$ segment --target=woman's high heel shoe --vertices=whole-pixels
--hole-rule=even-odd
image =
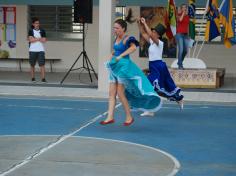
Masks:
[[[113,118],[112,120],[106,121],[101,121],[100,124],[103,125],[111,124],[115,122],[115,120]]]
[[[134,122],[134,118],[131,118],[133,119],[129,122],[124,122],[123,125],[125,126],[129,126]]]

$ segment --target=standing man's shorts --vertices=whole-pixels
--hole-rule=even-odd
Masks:
[[[45,52],[41,51],[39,52],[29,52],[29,62],[31,66],[35,66],[36,62],[37,60],[39,65],[40,66],[44,66],[45,64]]]

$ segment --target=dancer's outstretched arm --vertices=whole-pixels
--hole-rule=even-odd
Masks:
[[[140,20],[143,25],[146,32],[149,37],[158,45],[159,43],[159,39],[158,38],[154,36],[152,31],[147,24],[145,18],[141,18]]]
[[[141,24],[141,19],[138,19],[137,22],[139,30],[142,36],[145,40],[146,42],[150,43],[150,38],[148,34],[146,32],[142,23]]]

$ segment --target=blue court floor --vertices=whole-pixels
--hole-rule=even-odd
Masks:
[[[102,126],[98,123],[106,116],[107,106],[107,99],[67,99],[41,98],[29,97],[25,98],[21,97],[0,97],[0,139],[4,136],[57,136],[71,134],[75,137],[90,137],[117,140],[118,141],[125,141],[133,143],[152,147],[165,152],[177,159],[181,166],[176,176],[231,176],[236,175],[236,105],[232,104],[215,104],[196,102],[198,103],[187,102],[183,111],[180,111],[176,104],[164,102],[163,107],[154,117],[139,117],[140,112],[132,112],[136,122],[129,127],[124,127],[122,124],[125,119],[125,115],[121,105],[117,107],[115,115],[116,122],[110,125]],[[0,164],[0,175],[9,165]],[[0,143],[0,147],[7,147],[6,145]],[[0,157],[4,156],[1,152],[0,148]],[[13,173],[17,175],[17,169]],[[72,133],[77,130],[79,132]],[[112,151],[112,147],[108,150]],[[60,142],[57,147],[61,145]]]

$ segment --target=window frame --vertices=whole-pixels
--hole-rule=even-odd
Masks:
[[[74,15],[74,10],[73,6],[65,5],[31,5],[29,6],[28,7],[28,29],[32,28],[31,27],[31,19],[34,17],[38,17],[40,21],[40,26],[44,29],[45,29],[47,35],[47,39],[51,41],[65,41],[82,40],[83,36],[83,25],[80,23],[74,23],[74,19],[73,21]],[[38,8],[45,8],[54,10],[51,15],[50,12],[46,11],[45,10],[40,12],[36,10],[34,10]],[[67,13],[67,20],[64,21],[63,18],[65,13],[61,13],[60,10],[63,10],[63,8],[70,12],[71,9],[71,12]],[[54,25],[55,27],[54,29],[49,27],[45,27],[48,25]],[[48,18],[47,20],[43,20],[46,15]],[[45,23],[44,21],[49,21],[49,23]],[[59,27],[63,27],[64,24],[65,28],[65,29]],[[55,21],[52,20],[53,17]],[[69,30],[67,29],[72,28]]]
[[[74,23],[74,8],[73,6],[65,5],[31,5],[29,6],[28,7],[28,29],[32,28],[31,27],[31,19],[34,17],[38,17],[40,21],[41,25],[42,28],[45,29],[47,35],[47,39],[50,41],[79,41],[83,39],[83,24],[81,23]],[[60,13],[60,9],[62,9],[63,8],[68,8],[69,11],[71,8],[71,20],[67,21],[67,22],[71,23],[71,30],[69,31],[62,31],[58,30],[60,21],[59,20],[60,15],[64,15]],[[52,21],[55,25],[55,30],[49,29],[47,27],[43,27],[48,25],[44,23],[44,16],[48,17],[48,11],[45,12],[45,7],[46,8],[50,8],[54,9],[54,15],[52,12],[52,14],[56,21]],[[126,7],[124,6],[117,6],[116,9],[116,15],[119,11],[122,15],[122,19],[125,19]],[[85,38],[88,29],[88,25],[86,23],[85,26]],[[39,12],[36,9],[39,8],[44,8],[44,9]],[[36,12],[33,12],[35,10]]]

